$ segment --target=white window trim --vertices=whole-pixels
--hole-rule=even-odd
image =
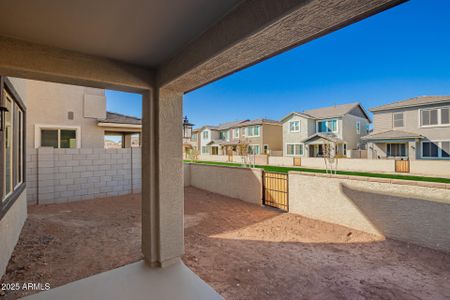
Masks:
[[[450,127],[450,124],[441,124],[442,120],[441,121],[442,116],[441,111],[443,109],[450,109],[450,106],[444,106],[440,107],[431,108],[419,109],[418,112],[418,127],[421,128],[433,128],[446,127]],[[422,125],[422,111],[429,111],[431,110],[438,110],[438,114],[437,116],[438,120],[438,124],[436,125]]]
[[[336,130],[330,132],[335,133],[339,132],[339,119],[333,118],[330,119],[325,119],[317,120],[316,123],[316,133],[319,133],[319,125],[318,127],[319,122],[325,122],[329,121],[336,120]],[[325,133],[327,133],[326,131]]]
[[[300,132],[300,128],[301,124],[300,121],[296,120],[298,121],[289,121],[288,124],[289,128],[289,132],[293,133]],[[298,123],[298,130],[291,130],[291,123],[296,123],[294,122]]]
[[[408,146],[409,148],[408,142],[389,142],[387,143],[386,144],[386,157],[394,157],[392,158],[398,157],[409,157],[409,150]],[[398,156],[389,156],[388,153],[387,149],[388,144],[396,144],[403,145],[401,144],[405,145],[405,155],[403,156],[402,155]]]
[[[79,126],[56,125],[41,124],[35,124],[35,132],[34,136],[35,144],[35,148],[40,148],[41,142],[41,131],[42,129],[59,130],[75,130],[76,132],[76,148],[79,149],[81,148],[81,127]],[[60,136],[58,133],[58,146],[60,143]]]
[[[302,156],[300,157],[304,156],[305,152],[305,147],[303,143],[287,143],[285,144],[286,146],[286,156],[294,157],[295,156]],[[295,145],[301,145],[301,146],[303,149],[303,153],[301,154],[288,154],[288,145],[294,145],[294,153],[295,151]]]
[[[235,128],[234,130],[233,128],[233,138],[235,139],[239,138],[240,134],[239,130],[240,132],[240,129],[239,128]]]
[[[245,136],[250,137],[260,137],[261,133],[261,125],[253,125],[246,127],[247,133],[247,135]],[[248,128],[250,128],[251,127],[259,127],[258,134],[259,135],[249,135]]]
[[[356,132],[359,136],[361,133],[361,123],[360,121],[356,121]]]
[[[420,146],[420,155],[421,159],[432,160],[450,160],[450,157],[442,157],[442,142],[450,142],[450,139],[440,139],[438,140],[429,140],[421,141]],[[433,143],[438,144],[438,157],[433,157],[423,156],[423,143],[429,143],[429,142]]]
[[[254,153],[251,155],[255,154],[256,155],[260,155],[261,153],[261,149],[260,144],[250,144],[248,145],[249,149],[251,146],[252,148],[256,146],[258,147],[258,153]]]
[[[396,113],[392,113],[392,128],[405,128],[405,113],[403,112],[394,112]],[[395,119],[394,115],[398,115],[396,114],[401,114],[402,116],[403,126],[395,126]]]

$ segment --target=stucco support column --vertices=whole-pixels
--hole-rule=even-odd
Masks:
[[[184,197],[182,159],[182,93],[172,91],[165,89],[158,89],[144,93],[143,100],[142,154],[142,250],[145,260],[150,266],[163,267],[178,261],[184,250],[184,230],[183,225],[184,203]]]

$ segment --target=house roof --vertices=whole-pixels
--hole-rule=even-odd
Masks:
[[[341,143],[345,142],[341,139],[333,135],[329,134],[320,133],[316,133],[308,137],[301,142],[306,143],[307,143],[312,141],[316,139],[322,138],[330,141],[336,143]]]
[[[355,107],[359,107],[363,113],[366,118],[370,121],[370,119],[366,111],[359,102],[354,103],[350,103],[331,106],[319,108],[317,109],[307,110],[303,112],[293,112],[284,117],[280,122],[283,122],[294,114],[307,118],[318,119],[324,119],[344,116],[352,111]]]
[[[238,125],[240,126],[240,127],[252,125],[273,124],[271,125],[281,125],[281,122],[274,120],[262,118],[259,119],[249,120]]]
[[[279,121],[261,118],[262,119],[248,120],[250,119],[230,122],[220,124],[216,126],[209,125],[205,125],[199,128],[194,129],[193,132],[198,132],[208,128],[212,130],[226,130],[232,128],[248,126],[253,125],[260,125],[265,124],[282,125]]]
[[[450,96],[417,96],[419,97],[410,98],[406,100],[403,100],[384,105],[371,108],[370,111],[375,112],[395,109],[408,107],[412,107],[428,105],[434,104],[445,103],[450,103]]]
[[[230,128],[237,127],[241,124],[245,122],[250,121],[248,119],[246,120],[241,120],[235,121],[219,124],[217,127],[218,130],[225,130]]]
[[[365,136],[360,139],[367,141],[374,140],[391,140],[406,139],[410,139],[423,138],[423,136],[415,133],[408,132],[396,130],[388,130],[390,131],[386,131],[377,133],[373,133]]]
[[[140,118],[135,117],[117,113],[111,112],[106,112],[106,118],[104,119],[98,119],[99,123],[109,123],[122,124],[141,125],[142,123]]]

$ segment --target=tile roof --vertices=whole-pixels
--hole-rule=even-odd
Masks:
[[[351,103],[347,104],[343,104],[332,106],[315,109],[309,110],[304,111],[303,114],[305,114],[317,119],[322,119],[335,117],[342,116],[346,114],[352,110],[352,109],[357,106],[361,104],[358,103]]]
[[[141,119],[136,117],[126,115],[112,112],[106,112],[106,118],[104,119],[98,119],[99,123],[111,123],[124,124],[141,125]]]
[[[407,139],[411,139],[422,138],[424,137],[420,135],[415,133],[408,132],[396,130],[388,130],[390,131],[386,131],[377,133],[373,133],[365,136],[360,139],[368,141],[373,140],[386,140]]]
[[[388,104],[375,107],[371,108],[370,111],[374,112],[394,109],[408,107],[412,107],[426,105],[442,103],[449,102],[450,104],[450,96],[419,96],[417,97],[412,98],[405,100],[399,101]]]

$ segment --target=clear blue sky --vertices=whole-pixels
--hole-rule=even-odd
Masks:
[[[184,112],[192,122],[199,126],[249,118],[269,118],[278,120],[290,112],[349,102],[361,102],[366,108],[421,95],[450,95],[450,0],[412,0],[411,1],[303,45],[185,95],[184,100]],[[108,110],[139,116],[141,112],[140,96],[107,91]]]

